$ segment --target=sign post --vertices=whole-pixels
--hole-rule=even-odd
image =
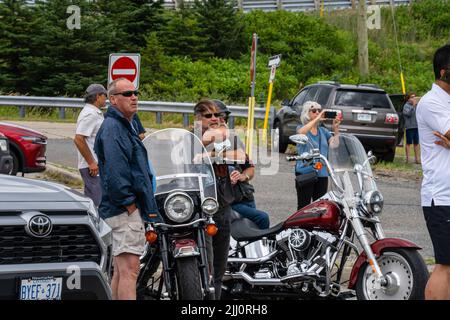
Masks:
[[[109,55],[108,80],[108,84],[115,80],[119,78],[125,78],[132,82],[137,90],[139,87],[140,59],[140,54],[134,53],[114,53]]]
[[[256,64],[257,42],[258,38],[256,33],[253,34],[251,53],[250,77],[251,83],[251,95],[249,98],[249,104],[247,125],[246,148],[246,152],[250,160],[252,156],[253,134],[254,124],[255,92],[256,76]]]
[[[267,140],[267,133],[268,121],[271,103],[273,84],[275,77],[276,70],[280,63],[281,59],[281,55],[277,55],[270,58],[269,59],[268,67],[270,67],[271,71],[269,79],[269,88],[267,101],[266,105],[266,109],[264,121],[263,132],[263,141],[266,142]]]

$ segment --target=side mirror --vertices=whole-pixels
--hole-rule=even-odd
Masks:
[[[293,142],[297,144],[306,144],[308,141],[308,137],[306,135],[302,134],[297,134],[289,137],[289,139]]]
[[[288,99],[284,99],[281,104],[283,106],[289,106],[290,102],[290,100]]]
[[[377,159],[376,157],[371,150],[370,151],[369,150],[367,154],[369,161],[369,162],[371,165],[375,164]]]

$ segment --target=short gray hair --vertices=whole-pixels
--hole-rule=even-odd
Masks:
[[[321,105],[316,102],[312,101],[308,101],[303,104],[300,119],[303,125],[307,124],[311,119],[310,120],[309,113],[310,109],[314,108],[321,108]]]
[[[118,82],[124,80],[129,81],[129,80],[123,77],[116,79],[109,83],[108,85],[107,94],[109,100],[111,96],[112,95],[116,93],[116,87]]]

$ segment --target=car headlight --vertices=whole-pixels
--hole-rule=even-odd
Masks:
[[[375,215],[379,215],[382,212],[384,200],[382,195],[379,191],[375,190],[366,193],[364,197],[364,204],[369,212],[370,213]]]
[[[0,150],[4,152],[7,152],[8,150],[8,144],[6,140],[2,139],[0,139]]]
[[[180,223],[187,221],[192,215],[194,211],[194,205],[192,200],[187,194],[179,192],[180,193],[175,193],[169,196],[164,203],[164,207],[166,214],[168,218],[175,222]]]
[[[89,199],[89,203],[88,210],[87,209],[88,214],[92,220],[98,231],[99,229],[100,219],[98,211],[96,207],[91,199]]]
[[[47,141],[44,139],[39,137],[27,136],[21,136],[22,139],[28,141],[29,141],[35,144],[47,144]]]
[[[212,215],[216,213],[218,210],[218,203],[215,199],[211,198],[206,198],[203,202],[201,206],[204,213],[208,215]]]

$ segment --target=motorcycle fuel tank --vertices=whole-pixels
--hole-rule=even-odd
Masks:
[[[340,215],[340,209],[336,203],[326,200],[320,200],[309,205],[299,210],[287,219],[284,224],[284,228],[290,228],[319,229],[335,232],[339,230],[341,220]]]

